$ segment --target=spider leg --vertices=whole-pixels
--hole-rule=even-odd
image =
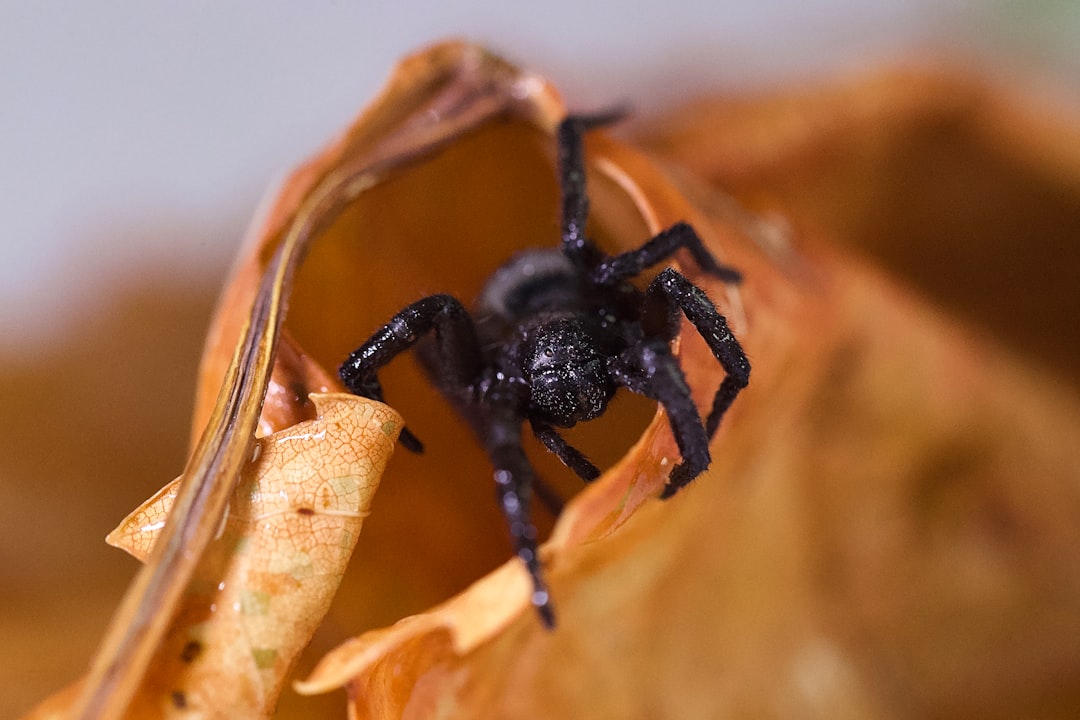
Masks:
[[[673,468],[661,497],[668,498],[704,471],[710,463],[709,439],[677,359],[671,353],[667,341],[661,338],[646,338],[612,359],[609,368],[616,380],[631,391],[656,400],[664,407],[683,461]]]
[[[680,222],[661,232],[637,249],[606,258],[592,269],[590,279],[595,283],[601,285],[609,285],[638,275],[645,269],[657,264],[673,255],[678,250],[684,248],[688,250],[701,270],[726,282],[739,283],[742,277],[736,270],[719,264],[705,247],[693,227],[684,222]]]
[[[475,331],[471,318],[458,300],[450,295],[441,294],[427,297],[413,303],[399,312],[347,358],[338,371],[346,388],[352,393],[384,402],[383,390],[376,374],[378,369],[412,346],[427,332],[434,330],[436,335],[436,351],[441,361],[439,366],[440,380],[450,387],[465,388],[474,380],[479,370],[481,358]],[[402,428],[400,443],[408,450],[418,453],[423,452],[423,444],[406,428]]]
[[[656,317],[670,326],[675,307],[680,309],[705,340],[708,346],[727,374],[715,394],[711,410],[705,424],[705,430],[709,438],[714,435],[724,414],[740,391],[748,385],[750,364],[740,344],[730,330],[724,317],[720,314],[704,292],[673,268],[667,268],[656,277],[646,290],[645,327],[650,328],[657,324]]]
[[[561,220],[562,252],[580,268],[592,268],[606,256],[584,235],[589,209],[589,202],[586,190],[586,170],[583,152],[582,134],[590,129],[615,122],[625,114],[623,110],[618,109],[592,115],[569,115],[559,124],[556,134],[558,149],[558,169],[561,194]]]
[[[529,516],[530,499],[534,481],[534,473],[521,445],[521,424],[524,418],[515,399],[507,397],[502,400],[493,400],[486,415],[485,445],[494,467],[494,476],[499,503],[509,528],[517,557],[523,562],[531,578],[533,586],[531,601],[544,625],[551,630],[555,625],[555,616],[537,552],[536,530]]]
[[[586,482],[590,482],[599,477],[600,471],[584,454],[572,446],[549,424],[536,420],[530,419],[531,428],[535,436],[570,469]]]

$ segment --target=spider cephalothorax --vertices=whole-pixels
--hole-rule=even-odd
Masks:
[[[740,345],[703,291],[671,267],[660,272],[642,292],[628,281],[684,248],[703,271],[728,282],[738,282],[738,273],[718,264],[689,225],[679,222],[631,252],[607,256],[583,234],[588,211],[581,137],[588,128],[615,120],[616,114],[567,117],[558,128],[559,174],[562,196],[561,247],[522,252],[497,269],[483,288],[472,315],[451,295],[432,295],[407,306],[348,357],[339,373],[350,392],[383,401],[377,370],[433,329],[435,342],[422,347],[429,374],[469,422],[493,463],[499,501],[511,531],[517,554],[530,572],[534,589],[532,600],[546,626],[554,626],[554,615],[536,551],[536,533],[528,512],[535,474],[521,446],[521,426],[527,420],[537,438],[585,481],[597,478],[599,470],[556,431],[601,416],[618,386],[657,400],[666,410],[683,461],[672,469],[662,497],[669,497],[701,473],[710,463],[709,441],[726,410],[748,381],[750,366]],[[727,373],[703,422],[669,343],[678,332],[680,311],[695,326]],[[404,428],[400,443],[416,453],[423,450],[418,438]]]

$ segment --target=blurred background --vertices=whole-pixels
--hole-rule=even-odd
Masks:
[[[81,673],[135,565],[102,541],[123,515],[183,468],[196,364],[216,293],[258,201],[269,184],[324,143],[373,96],[398,58],[436,39],[454,35],[479,41],[554,80],[574,108],[589,109],[627,100],[643,116],[713,91],[735,92],[774,87],[896,63],[949,64],[972,68],[1075,108],[1080,105],[1080,4],[1070,0],[1001,1],[841,0],[620,4],[583,0],[528,3],[401,1],[391,4],[341,2],[212,4],[7,2],[0,4],[0,329],[0,642],[0,717],[13,717]]]

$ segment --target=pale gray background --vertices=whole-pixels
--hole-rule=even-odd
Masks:
[[[631,99],[643,111],[710,88],[748,87],[905,57],[948,54],[989,62],[999,71],[1026,74],[1067,94],[1080,92],[1080,3],[1068,0],[996,2],[921,0],[759,0],[755,2],[599,2],[594,0],[331,2],[17,2],[0,1],[0,308],[3,354],[32,352],[94,311],[95,297],[149,269],[179,284],[220,276],[265,185],[340,128],[377,90],[396,58],[435,39],[455,34],[481,40],[555,79],[576,106],[591,107],[613,99]]]

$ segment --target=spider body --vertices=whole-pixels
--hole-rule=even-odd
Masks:
[[[625,317],[632,306],[626,302],[636,291],[627,284],[613,292],[596,292],[559,250],[534,250],[521,253],[498,269],[482,290],[474,311],[480,346],[494,351],[494,364],[525,383],[529,390],[527,418],[565,428],[601,416],[617,388],[607,369],[607,360],[625,348],[627,337],[634,332],[634,321]]]
[[[599,250],[583,233],[588,210],[581,137],[585,129],[617,119],[612,115],[570,116],[558,126],[559,172],[562,195],[562,241],[559,248],[529,250],[514,256],[491,275],[470,314],[453,295],[431,295],[407,306],[348,357],[339,373],[350,392],[383,401],[377,370],[433,331],[433,341],[416,345],[428,373],[471,426],[492,461],[498,498],[518,554],[533,580],[532,601],[546,626],[554,626],[554,615],[536,550],[536,533],[528,514],[535,477],[522,448],[521,427],[526,420],[539,440],[583,480],[595,479],[600,471],[557,431],[601,416],[619,386],[657,400],[665,409],[683,460],[672,471],[662,496],[669,497],[699,474],[710,464],[709,440],[736,395],[748,382],[750,365],[737,340],[704,292],[672,268],[663,269],[642,292],[628,280],[685,248],[703,271],[728,282],[738,282],[738,273],[717,263],[690,226],[679,222],[636,250],[612,256]],[[678,332],[680,312],[700,332],[726,373],[703,422],[669,343]],[[405,427],[399,442],[413,452],[423,451],[420,441]]]

